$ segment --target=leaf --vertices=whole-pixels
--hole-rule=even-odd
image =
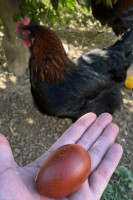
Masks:
[[[104,192],[103,196],[102,196],[101,200],[131,200],[130,196],[127,194],[126,194],[129,189],[131,190],[133,186],[133,176],[131,172],[131,171],[127,170],[129,169],[123,166],[119,166],[115,171],[113,176],[105,191]]]
[[[50,0],[50,1],[52,5],[54,10],[57,10],[58,8],[59,0]]]
[[[84,4],[83,0],[76,0],[78,4],[82,6],[83,4],[84,6]]]
[[[91,6],[91,1],[89,0],[85,0],[86,7],[89,9]]]

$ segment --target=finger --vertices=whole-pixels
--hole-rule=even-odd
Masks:
[[[97,139],[102,133],[103,131],[106,127],[112,120],[112,116],[111,115],[107,113],[104,113],[100,115],[94,123],[86,132],[80,139],[77,143],[78,144],[82,146],[87,150],[90,148]]]
[[[96,115],[93,113],[87,113],[87,114],[78,119],[70,128],[66,131],[65,132],[56,143],[52,146],[51,150],[55,149],[63,145],[68,144],[73,144],[77,142],[85,132],[92,124],[96,119]]]
[[[119,131],[119,129],[117,125],[112,123],[113,124],[109,124],[106,128],[102,134],[98,139],[94,145],[93,145],[89,151],[89,153],[91,160],[91,172],[95,169],[96,169],[99,164],[112,144],[114,143],[115,139],[116,138]]]
[[[84,133],[91,125],[96,119],[96,115],[93,113],[89,113],[85,115],[80,118],[66,131],[65,132],[57,141],[50,149],[47,153],[42,156],[32,163],[32,167],[34,165],[40,165],[38,166],[42,165],[42,164],[47,156],[56,149],[61,146],[67,144],[72,144],[76,143],[79,139]]]
[[[88,180],[86,180],[79,189],[70,195],[68,196],[70,200],[75,200],[73,199],[78,200],[86,200],[91,199],[89,200],[93,199],[91,197],[91,192],[88,184]]]
[[[99,200],[107,185],[111,177],[117,166],[119,162],[121,157],[122,157],[122,151],[123,153],[122,147],[118,144],[113,144],[107,153],[105,157],[99,166],[93,173],[90,177],[89,180],[90,188],[93,193],[95,197],[95,199],[97,199]]]
[[[14,165],[14,160],[13,156],[12,151],[8,142],[8,141],[4,135],[0,134],[0,174],[8,168]]]
[[[18,200],[26,199],[26,196],[30,199],[27,189],[26,190],[25,186],[21,180],[20,181],[19,175],[15,170],[15,168],[16,164],[15,164],[12,152],[9,144],[8,141],[4,135],[0,134],[0,186],[1,184],[0,191],[0,199],[5,200],[9,200],[13,199],[15,200],[20,199]],[[12,189],[15,188],[15,190]]]
[[[28,190],[21,179],[20,180],[19,174],[18,172],[14,170],[10,167],[8,168],[0,174],[0,200],[29,200],[33,199],[30,194]]]

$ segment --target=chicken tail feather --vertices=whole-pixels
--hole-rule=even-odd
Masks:
[[[132,63],[133,59],[133,55],[132,57],[133,51],[133,28],[128,30],[121,36],[121,40],[120,38],[112,47],[114,48],[115,46],[117,50],[117,47],[119,51],[120,50],[124,53],[126,58],[130,57],[129,58],[129,59]]]

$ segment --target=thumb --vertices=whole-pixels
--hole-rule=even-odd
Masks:
[[[1,134],[0,135],[0,200],[29,200],[33,199],[30,194],[26,186],[23,182],[21,178],[17,169],[18,165],[15,162],[13,156],[12,151],[9,144],[7,139],[6,138],[6,137]]]
[[[13,156],[12,151],[8,142],[8,141],[4,135],[0,134],[0,174],[8,168],[13,167],[15,163],[14,161],[14,157]]]

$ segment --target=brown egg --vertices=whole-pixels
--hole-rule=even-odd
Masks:
[[[70,194],[79,188],[89,175],[91,166],[91,163],[90,158],[86,150],[82,147],[78,145],[74,144],[70,144],[62,146],[53,152],[46,160],[43,164],[38,174],[36,182],[38,192],[42,195],[51,198],[59,198],[64,197]]]

